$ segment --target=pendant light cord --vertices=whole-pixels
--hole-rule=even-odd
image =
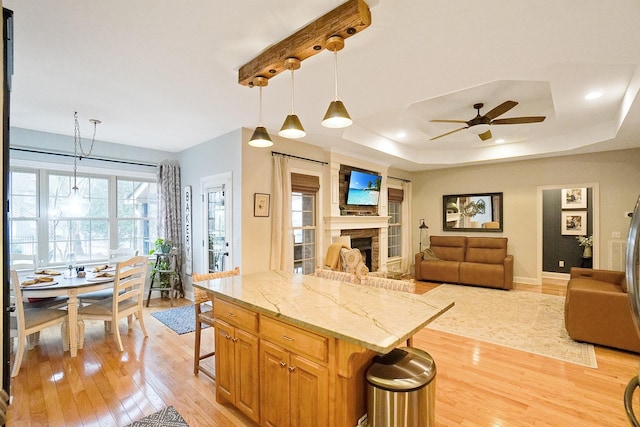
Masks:
[[[337,101],[339,100],[338,89],[338,57],[337,50],[334,50],[334,73],[335,93],[335,99],[333,100]]]
[[[294,80],[294,70],[292,67],[291,72],[291,115],[295,114],[294,103],[294,87],[295,89]]]
[[[78,115],[77,110],[74,114],[74,155],[73,178],[73,185],[72,189],[77,193],[79,189],[77,186],[77,171],[78,149],[79,146],[81,154],[80,158],[90,156],[94,147],[97,125],[101,121],[93,119],[89,121],[94,125],[93,133],[91,143],[88,153],[85,153],[82,144],[80,132],[80,128],[78,120]]]
[[[259,86],[259,126],[263,126],[262,115],[262,103],[263,99],[262,96],[262,86]]]

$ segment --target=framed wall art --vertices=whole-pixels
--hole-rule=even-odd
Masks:
[[[562,235],[586,235],[588,226],[587,219],[587,211],[562,211],[561,225]]]
[[[562,200],[561,209],[587,209],[587,188],[568,188],[561,190]]]
[[[254,193],[254,217],[269,217],[270,198],[270,194],[260,193]]]

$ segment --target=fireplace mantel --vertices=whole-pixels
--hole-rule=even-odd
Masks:
[[[385,228],[388,228],[389,216],[366,216],[339,216],[325,217],[325,229],[333,231],[338,230],[349,229]]]

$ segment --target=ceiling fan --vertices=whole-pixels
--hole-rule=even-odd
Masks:
[[[483,115],[480,114],[480,110],[485,105],[482,103],[477,103],[472,107],[477,110],[477,116],[468,121],[460,120],[431,120],[431,122],[446,123],[463,123],[467,125],[460,128],[440,135],[429,139],[434,140],[468,128],[469,131],[477,135],[484,141],[493,138],[489,126],[494,125],[534,123],[545,121],[546,116],[517,117],[500,119],[495,119],[504,114],[516,106],[519,102],[511,101],[506,101]]]

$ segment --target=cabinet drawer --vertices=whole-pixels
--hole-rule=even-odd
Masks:
[[[260,329],[261,337],[286,348],[296,353],[306,355],[326,362],[328,359],[328,338],[299,328],[265,316],[261,316],[260,325]]]
[[[225,321],[244,330],[252,332],[258,332],[258,317],[257,313],[251,311],[229,302],[222,300],[214,297],[213,308],[214,317]]]

